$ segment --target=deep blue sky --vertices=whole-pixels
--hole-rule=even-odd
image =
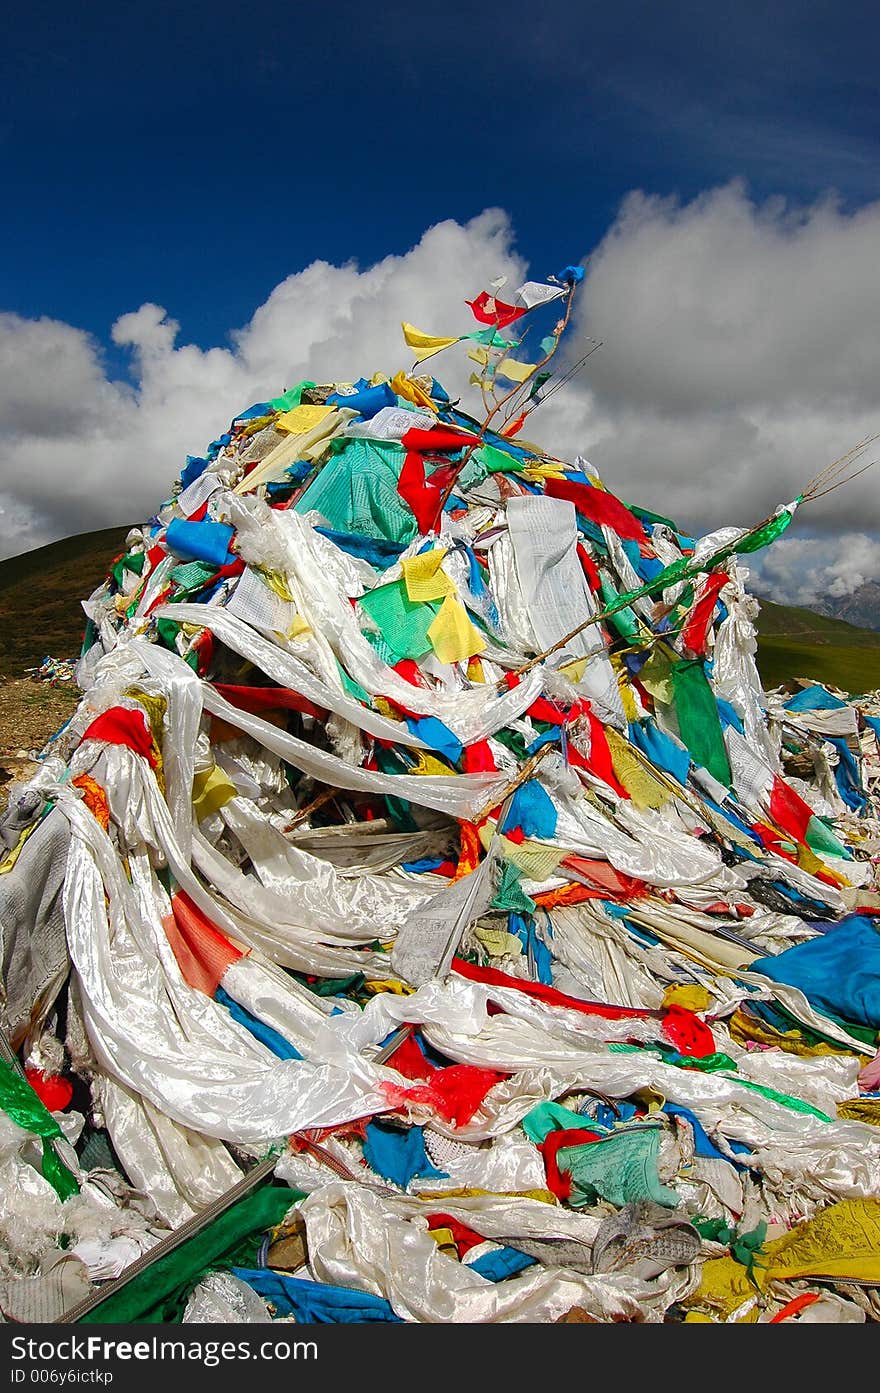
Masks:
[[[97,1],[81,6],[30,0],[5,17],[0,108],[4,209],[0,222],[0,309],[64,319],[106,340],[113,319],[149,299],[181,321],[184,339],[210,346],[246,320],[277,282],[315,259],[369,261],[411,247],[428,225],[446,216],[464,220],[491,204],[511,212],[521,251],[539,277],[591,249],[612,221],[622,195],[633,188],[686,197],[740,175],[759,198],[774,192],[805,202],[834,187],[850,209],[879,196],[877,80],[880,13],[875,4],[828,0],[716,0],[712,3],[572,0],[424,6],[381,0],[376,4],[228,3]]]

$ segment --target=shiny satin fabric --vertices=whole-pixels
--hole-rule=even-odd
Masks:
[[[306,1224],[311,1271],[317,1280],[367,1291],[387,1298],[401,1319],[427,1323],[554,1321],[577,1305],[597,1320],[660,1320],[669,1303],[696,1288],[696,1271],[668,1273],[652,1283],[620,1274],[585,1275],[564,1267],[548,1267],[539,1262],[520,1275],[495,1284],[442,1252],[426,1230],[425,1207],[406,1197],[382,1197],[362,1186],[334,1183],[319,1188],[300,1203],[299,1209]],[[499,1220],[507,1235],[525,1226],[551,1237],[561,1229],[591,1242],[595,1232],[590,1221],[569,1213],[563,1221],[556,1206],[536,1205],[549,1213],[535,1215],[534,1204],[504,1196],[502,1213],[495,1197],[487,1197],[486,1204],[467,1206],[443,1199],[441,1207],[463,1221],[498,1230]]]

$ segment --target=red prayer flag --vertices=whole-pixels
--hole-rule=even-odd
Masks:
[[[770,796],[769,807],[770,816],[777,825],[800,843],[805,844],[807,828],[813,814],[811,809],[793,789],[778,776],[774,775]]]
[[[514,322],[527,312],[525,307],[512,306],[495,298],[484,291],[479,294],[474,300],[464,302],[471,308],[475,318],[481,323],[502,328]]]
[[[587,1015],[593,1015],[612,1020],[650,1018],[654,1013],[646,1009],[617,1006],[587,1001],[569,996],[550,986],[513,977],[496,969],[480,966],[458,957],[453,957],[452,968],[458,975],[485,985],[513,988],[524,995],[554,1006],[566,1007]]]
[[[588,519],[599,525],[607,525],[622,539],[640,542],[644,540],[646,533],[642,524],[616,496],[604,490],[568,479],[547,478],[544,491],[547,496],[565,499],[573,503],[576,509]]]
[[[214,688],[223,698],[238,709],[260,716],[264,711],[284,709],[297,711],[321,721],[326,720],[327,712],[300,694],[288,688],[276,687],[252,687],[221,684],[217,683]]]
[[[152,767],[156,768],[156,761],[152,749],[152,733],[146,716],[142,710],[132,710],[121,707],[112,707],[101,714],[89,725],[83,734],[82,741],[97,740],[113,744],[126,745],[139,755],[148,759]]]
[[[692,609],[682,634],[684,644],[688,650],[696,655],[701,656],[705,651],[707,635],[712,616],[716,606],[719,593],[730,577],[724,572],[717,572],[708,576]]]

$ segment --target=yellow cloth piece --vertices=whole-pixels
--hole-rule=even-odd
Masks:
[[[739,1307],[756,1295],[756,1282],[760,1289],[767,1284],[768,1274],[766,1269],[758,1264],[763,1262],[763,1255],[759,1254],[753,1268],[754,1282],[750,1278],[747,1268],[728,1255],[708,1260],[702,1266],[700,1287],[683,1303],[709,1310],[725,1320]],[[743,1318],[745,1324],[757,1321],[759,1309],[756,1305]]]
[[[372,995],[377,995],[383,993],[405,996],[413,993],[413,987],[396,979],[380,980],[372,979],[364,982],[363,990]]]
[[[298,638],[312,636],[313,632],[312,628],[302,616],[298,614],[296,614],[287,632],[287,638],[290,640]]]
[[[268,425],[274,422],[276,414],[271,412],[265,415],[249,421],[241,428],[240,433],[241,438],[248,438],[262,430]]]
[[[468,660],[467,676],[470,681],[481,684],[485,684],[486,680],[485,674],[481,660],[477,656]]]
[[[728,1019],[728,1027],[731,1037],[739,1044],[751,1042],[777,1047],[783,1051],[804,1057],[817,1057],[831,1055],[849,1055],[855,1051],[832,1042],[819,1041],[815,1043],[807,1043],[801,1031],[796,1028],[783,1032],[779,1032],[766,1023],[738,1008]],[[866,1055],[861,1057],[866,1064],[869,1059]]]
[[[813,852],[808,846],[797,843],[796,847],[797,851],[797,863],[800,868],[814,875],[820,871],[830,875],[838,886],[850,886],[849,880],[844,876],[830,867]]]
[[[413,379],[400,372],[391,379],[390,386],[396,395],[405,399],[436,414],[437,406],[425,390]]]
[[[527,879],[540,882],[550,879],[555,873],[562,859],[567,854],[564,849],[536,841],[526,840],[519,844],[510,841],[506,838],[501,838],[501,845],[504,856],[515,865]]]
[[[672,704],[673,696],[670,660],[656,649],[639,670],[639,681],[654,698],[666,705]]]
[[[632,1096],[646,1107],[649,1113],[660,1112],[666,1103],[666,1096],[658,1089],[652,1085],[646,1084],[634,1090]]]
[[[417,758],[417,762],[411,771],[413,774],[426,775],[440,775],[448,777],[456,772],[448,763],[425,751],[412,751]]]
[[[401,326],[405,341],[409,347],[413,349],[415,359],[420,362],[440,351],[458,342],[458,336],[450,337],[443,337],[426,334],[408,322],[402,322]]]
[[[299,405],[278,416],[275,421],[275,428],[280,431],[298,435],[312,430],[322,422],[324,418],[335,410],[334,406],[320,405]]]
[[[452,1230],[448,1228],[440,1227],[442,1228],[432,1228],[427,1231],[429,1237],[433,1239],[441,1250],[449,1250],[449,1255],[457,1258],[457,1251]]]
[[[695,1012],[704,1011],[708,1008],[711,1000],[710,994],[705,987],[695,984],[672,984],[665,989],[662,1002],[663,1009],[667,1009],[672,1006],[678,1006]]]
[[[629,794],[636,807],[659,809],[668,801],[671,795],[666,787],[652,775],[635,753],[629,743],[612,728],[608,727],[605,731],[615,775]]]
[[[126,690],[125,695],[134,699],[143,707],[147,715],[152,735],[157,744],[161,744],[163,738],[165,717],[167,710],[167,701],[165,697],[147,693],[135,685]]]
[[[463,605],[453,594],[447,594],[439,612],[427,630],[427,635],[439,660],[445,663],[452,663],[462,661],[478,654],[486,647],[486,641],[471,622]]]
[[[584,657],[575,660],[560,667],[559,671],[575,685],[579,684],[583,678],[588,659]]]
[[[199,821],[218,811],[222,806],[238,795],[238,790],[226,773],[215,763],[210,769],[195,774],[192,787],[192,799],[195,816]]]
[[[495,1192],[475,1187],[463,1187],[449,1190],[437,1191],[421,1190],[410,1198],[422,1201],[435,1201],[439,1199],[476,1198],[484,1196],[493,1197],[531,1199],[554,1206],[557,1205],[557,1198],[551,1191],[542,1189],[507,1192]]]
[[[536,370],[537,364],[523,362],[509,358],[504,358],[498,365],[496,372],[511,381],[523,384],[532,374]]]
[[[408,598],[414,602],[433,601],[455,593],[455,586],[441,569],[443,560],[447,553],[447,548],[434,548],[433,550],[402,560],[401,566]]]
[[[124,694],[136,700],[146,713],[151,733],[151,752],[153,756],[155,777],[161,793],[165,794],[164,764],[162,751],[164,735],[164,725],[167,708],[167,699],[162,696],[147,693],[137,686],[132,686]],[[192,632],[197,635],[201,630],[196,626]],[[187,626],[183,626],[183,632],[187,633]]]
[[[396,708],[395,709],[386,698],[379,696],[373,696],[372,701],[373,705],[378,713],[390,719],[401,723],[404,719]]]
[[[482,366],[486,366],[489,361],[489,351],[484,347],[478,347],[468,351],[467,355],[469,359],[476,362]]]
[[[481,927],[477,927],[474,931],[475,936],[491,957],[519,956],[523,950],[522,944],[519,938],[505,931]]]
[[[491,390],[492,384],[482,376],[474,372],[472,372],[469,377],[469,384],[476,387],[481,388],[485,386]]]
[[[838,1118],[863,1122],[870,1125],[880,1127],[880,1099],[869,1099],[853,1098],[838,1104],[836,1110]]]
[[[767,1242],[757,1256],[753,1269],[754,1284],[743,1266],[730,1256],[710,1260],[703,1264],[700,1287],[685,1304],[714,1311],[726,1318],[755,1293],[755,1285],[764,1290],[770,1282],[796,1280],[800,1278],[866,1282],[875,1284],[880,1281],[880,1199],[845,1199],[830,1205],[780,1237]],[[757,1320],[757,1307],[743,1317],[747,1321]]]
[[[551,464],[542,464],[540,465],[528,465],[521,470],[522,475],[530,482],[539,483],[548,479],[565,479],[565,468],[561,465]]]
[[[307,431],[288,432],[260,463],[235,486],[233,493],[242,494],[252,492],[265,483],[282,480],[289,465],[300,459],[314,459],[323,453],[331,436],[346,422],[356,414],[351,409],[335,407],[328,411],[324,408],[319,408],[326,412],[319,421]]]
[[[800,1278],[819,1278],[880,1283],[880,1199],[844,1199],[830,1205],[808,1220],[766,1245],[758,1260],[767,1264],[767,1272],[773,1280],[790,1280]]]
[[[15,846],[10,850],[0,864],[0,874],[4,874],[12,871],[27,839],[39,824],[39,819],[33,823],[22,831]]]
[[[532,839],[527,839],[518,844],[503,836],[498,839],[497,848],[502,856],[516,866],[529,879],[540,882],[550,879],[554,874],[566,853],[566,849]],[[488,850],[496,829],[496,823],[487,821],[480,825],[478,832],[483,848]]]
[[[293,596],[282,573],[262,567],[254,566],[254,570],[260,577],[267,587],[287,603],[294,603]]]
[[[612,664],[614,668],[626,720],[630,724],[635,723],[639,718],[639,713],[628,674],[621,660],[612,658]]]

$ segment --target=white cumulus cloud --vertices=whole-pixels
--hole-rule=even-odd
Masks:
[[[809,606],[818,599],[829,595],[836,599],[847,598],[867,582],[880,576],[880,540],[861,532],[847,532],[831,537],[805,538],[786,536],[750,563],[754,578],[754,587],[785,603]]]
[[[880,232],[880,202],[849,213],[830,197],[803,209],[774,199],[758,206],[737,183],[685,203],[633,192],[590,259],[565,352],[569,365],[598,338],[604,342],[578,375],[530,416],[527,435],[568,458],[583,452],[621,496],[676,518],[690,531],[757,521],[800,491],[810,477],[862,439],[880,432],[880,281],[874,272]],[[514,286],[529,270],[515,251],[514,232],[505,213],[494,208],[463,226],[451,220],[428,229],[412,250],[365,267],[317,262],[286,278],[225,345],[205,349],[182,342],[172,310],[148,303],[116,319],[111,338],[132,356],[130,385],[108,379],[99,345],[81,330],[57,321],[0,316],[0,506],[4,511],[1,548],[7,556],[68,533],[145,518],[166,495],[188,452],[199,454],[239,410],[301,379],[338,380],[409,366],[399,327],[403,318],[430,332],[454,334],[474,327],[463,301],[501,274]],[[878,469],[804,510],[761,574],[782,599],[850,590],[878,574]],[[470,365],[459,348],[427,364],[456,393],[465,386]]]

